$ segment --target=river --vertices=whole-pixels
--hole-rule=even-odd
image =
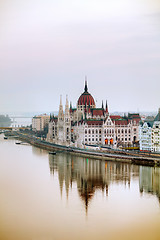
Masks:
[[[2,135],[0,135],[0,187],[1,191],[0,196],[0,239],[5,240],[79,240],[124,239],[128,240],[133,239],[160,239],[160,168],[149,167],[95,160],[72,156],[68,154],[59,153],[55,155],[51,155],[46,151],[26,144],[16,145],[16,140],[12,139],[4,140]]]

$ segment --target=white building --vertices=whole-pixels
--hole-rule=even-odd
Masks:
[[[32,130],[35,131],[44,131],[44,128],[48,125],[50,120],[50,116],[46,114],[43,115],[35,116],[32,118]]]
[[[159,111],[157,115],[153,121],[146,121],[142,124],[141,124],[139,128],[140,142],[139,140],[140,146],[140,150],[150,151],[155,152],[160,152],[160,108]]]
[[[153,125],[152,132],[152,151],[155,152],[160,152],[160,110],[157,118],[158,118],[157,120],[159,121],[155,121]]]
[[[151,151],[152,149],[152,142],[151,138],[152,130],[153,122],[145,122],[141,124],[139,128],[139,140],[140,150],[147,151]]]
[[[85,88],[83,92],[78,99],[77,104],[77,108],[72,108],[72,104],[69,108],[68,99],[67,97],[66,100],[65,111],[63,111],[62,99],[60,99],[59,112],[57,117],[51,117],[51,120],[49,124],[49,128],[47,138],[47,140],[53,142],[66,145],[73,145],[77,146],[82,147],[86,144],[93,145],[112,145],[110,146],[124,145],[122,146],[130,145],[137,142],[139,138],[139,124],[140,118],[139,114],[128,114],[128,116],[115,116],[109,115],[107,101],[104,109],[103,102],[101,108],[96,108],[95,102],[93,97],[88,91],[87,83],[85,80]]]

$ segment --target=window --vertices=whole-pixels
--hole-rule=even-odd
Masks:
[[[90,142],[90,137],[89,140]]]
[[[125,129],[125,133],[127,133],[127,129]]]
[[[94,130],[92,130],[92,134],[94,134]]]
[[[87,130],[85,130],[85,134],[87,134]]]
[[[99,131],[100,135],[101,133],[101,128]]]
[[[90,135],[91,132],[89,128],[88,132]]]

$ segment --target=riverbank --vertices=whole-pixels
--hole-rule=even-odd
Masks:
[[[150,153],[134,152],[130,152],[114,150],[105,149],[103,150],[97,150],[85,149],[73,147],[69,147],[52,143],[38,139],[32,136],[18,132],[12,132],[12,134],[11,135],[17,138],[22,141],[26,142],[34,146],[50,151],[61,151],[70,153],[70,154],[89,158],[94,159],[98,159],[103,161],[107,160],[111,161],[115,161],[128,163],[141,165],[154,166],[160,166],[160,154]]]

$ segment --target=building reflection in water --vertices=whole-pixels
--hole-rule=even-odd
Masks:
[[[65,184],[67,198],[69,193],[69,188],[72,188],[72,183],[75,182],[77,183],[77,187],[80,197],[85,204],[86,212],[88,208],[89,203],[93,196],[96,190],[101,190],[102,192],[106,192],[106,196],[108,196],[108,192],[110,183],[116,182],[116,183],[120,182],[122,184],[130,186],[131,177],[133,178],[139,176],[139,166],[129,164],[101,161],[78,157],[67,154],[58,154],[55,156],[50,154],[49,156],[50,173],[54,175],[55,172],[58,172],[59,182],[61,194],[63,189],[63,184]]]
[[[140,166],[140,176],[139,180],[140,192],[143,193],[143,192],[148,193],[154,195],[156,195],[158,198],[160,204],[160,168],[156,167],[148,167]]]

